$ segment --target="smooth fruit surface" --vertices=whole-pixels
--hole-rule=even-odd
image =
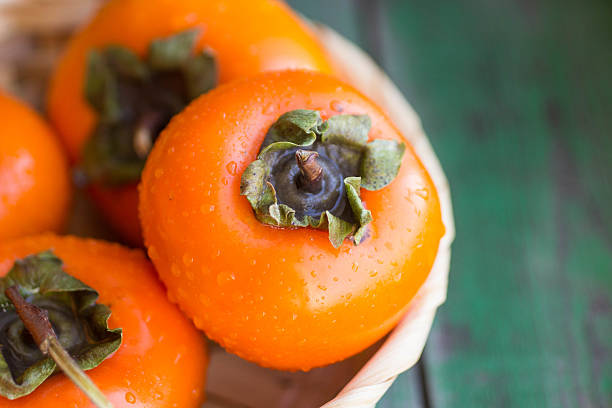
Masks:
[[[48,100],[48,113],[66,146],[72,161],[78,163],[81,157],[83,145],[89,136],[96,119],[94,113],[84,98],[83,88],[86,58],[89,51],[110,44],[121,44],[143,56],[152,40],[194,28],[199,28],[201,36],[196,49],[210,49],[217,59],[220,83],[261,72],[278,69],[301,68],[331,72],[331,67],[327,57],[315,38],[283,2],[272,0],[218,0],[212,1],[190,0],[114,0],[106,4],[89,24],[73,38],[54,75]],[[121,189],[95,188],[94,195],[102,210],[130,244],[140,244],[140,233],[137,220],[137,206],[125,204],[136,194],[125,191],[136,186],[127,186]]]
[[[47,231],[58,231],[64,224],[70,203],[71,191],[68,164],[59,142],[49,127],[38,114],[20,102],[0,92],[0,240],[15,237]]]
[[[87,373],[115,407],[163,408],[168,407],[199,407],[202,401],[207,360],[204,341],[201,335],[180,312],[177,307],[169,302],[151,264],[140,250],[129,250],[119,245],[94,240],[71,237],[60,237],[50,234],[8,241],[0,245],[0,275],[5,275],[12,266],[15,260],[31,254],[50,249],[63,260],[65,271],[95,289],[100,295],[98,302],[108,305],[111,309],[109,328],[123,327],[123,343],[115,354]],[[11,401],[0,397],[0,407],[46,407],[93,407],[85,395],[63,374],[56,374],[47,380],[30,395]]]
[[[240,175],[254,158],[269,127],[285,112],[296,109],[318,109],[324,119],[340,113],[368,114],[373,123],[368,137],[399,140],[409,144],[382,112],[355,89],[329,76],[301,70],[266,74],[222,86],[196,100],[171,121],[154,148],[146,165],[140,189],[140,215],[148,252],[168,290],[169,294],[206,334],[232,352],[263,365],[283,369],[308,369],[341,360],[364,349],[388,332],[399,320],[408,304],[431,270],[444,229],[436,190],[429,176],[409,145],[406,150],[399,173],[391,184],[379,191],[361,191],[363,200],[373,216],[368,238],[358,246],[346,241],[337,250],[330,244],[327,232],[313,229],[282,229],[270,227],[257,221],[246,198],[240,195]]]

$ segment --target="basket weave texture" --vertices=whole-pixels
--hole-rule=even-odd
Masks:
[[[440,164],[423,130],[418,117],[401,93],[382,70],[363,51],[331,29],[314,23],[311,27],[332,56],[342,73],[343,77],[381,106],[412,145],[432,177],[439,194],[446,233],[441,241],[435,263],[429,276],[411,303],[407,314],[370,359],[336,396],[320,408],[372,408],[391,385],[397,376],[414,365],[421,355],[437,309],[445,301],[452,243],[454,236],[454,225],[449,187]],[[102,1],[98,0],[0,0],[0,88],[15,94],[41,109],[50,72],[71,32],[98,8]]]

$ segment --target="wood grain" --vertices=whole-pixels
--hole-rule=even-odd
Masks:
[[[461,2],[391,1],[379,2],[383,18],[383,65],[413,103],[447,172],[452,187],[458,234],[454,249],[448,300],[439,315],[426,351],[428,393],[433,407],[605,407],[612,406],[612,205],[612,75],[612,4],[608,1],[506,1],[466,0]]]

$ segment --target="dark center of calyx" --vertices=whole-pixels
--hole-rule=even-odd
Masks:
[[[311,227],[328,230],[331,243],[337,249],[346,238],[351,238],[357,246],[365,237],[367,226],[372,220],[372,213],[364,207],[360,195],[360,189],[378,190],[389,184],[398,173],[405,148],[404,144],[396,141],[379,139],[368,142],[368,135],[371,125],[368,115],[336,115],[323,122],[318,111],[306,110],[295,110],[283,114],[270,128],[265,138],[257,159],[248,166],[241,178],[241,194],[247,197],[258,220],[263,223],[279,227]]]
[[[148,153],[159,133],[174,115],[178,113],[193,99],[215,87],[217,80],[217,70],[214,57],[207,52],[193,53],[198,36],[198,30],[190,30],[169,37],[155,40],[150,44],[146,56],[142,59],[129,49],[118,45],[113,45],[89,52],[84,90],[86,99],[97,114],[98,121],[84,148],[82,168],[88,180],[108,185],[118,185],[138,181]]]
[[[98,295],[96,291],[63,271],[62,261],[49,251],[19,259],[6,276],[0,279],[0,395],[9,399],[14,399],[29,394],[57,370],[55,362],[48,356],[43,355],[18,315],[14,305],[5,293],[7,288],[18,287],[20,295],[29,303],[36,306],[45,312],[60,343],[76,361],[83,370],[93,369],[119,348],[122,340],[122,329],[108,329],[107,321],[111,312],[107,306],[96,302]]]

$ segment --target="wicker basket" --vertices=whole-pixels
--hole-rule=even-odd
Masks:
[[[322,25],[313,24],[313,28],[340,68],[345,70],[344,77],[384,108],[395,123],[412,144],[431,175],[439,193],[446,233],[441,242],[435,263],[428,279],[412,301],[407,314],[389,336],[360,354],[342,362],[305,373],[286,373],[262,368],[226,353],[219,346],[211,345],[211,360],[207,390],[208,400],[203,407],[230,408],[283,407],[302,408],[373,408],[399,374],[413,366],[421,355],[438,306],[444,302],[446,296],[451,244],[454,237],[454,226],[450,195],[446,178],[415,113],[396,87],[364,52],[332,30]],[[72,30],[99,6],[101,0],[0,0],[0,87],[14,93],[37,107],[41,107],[51,68]],[[107,238],[112,238],[83,194],[78,194],[70,226],[70,233]]]

